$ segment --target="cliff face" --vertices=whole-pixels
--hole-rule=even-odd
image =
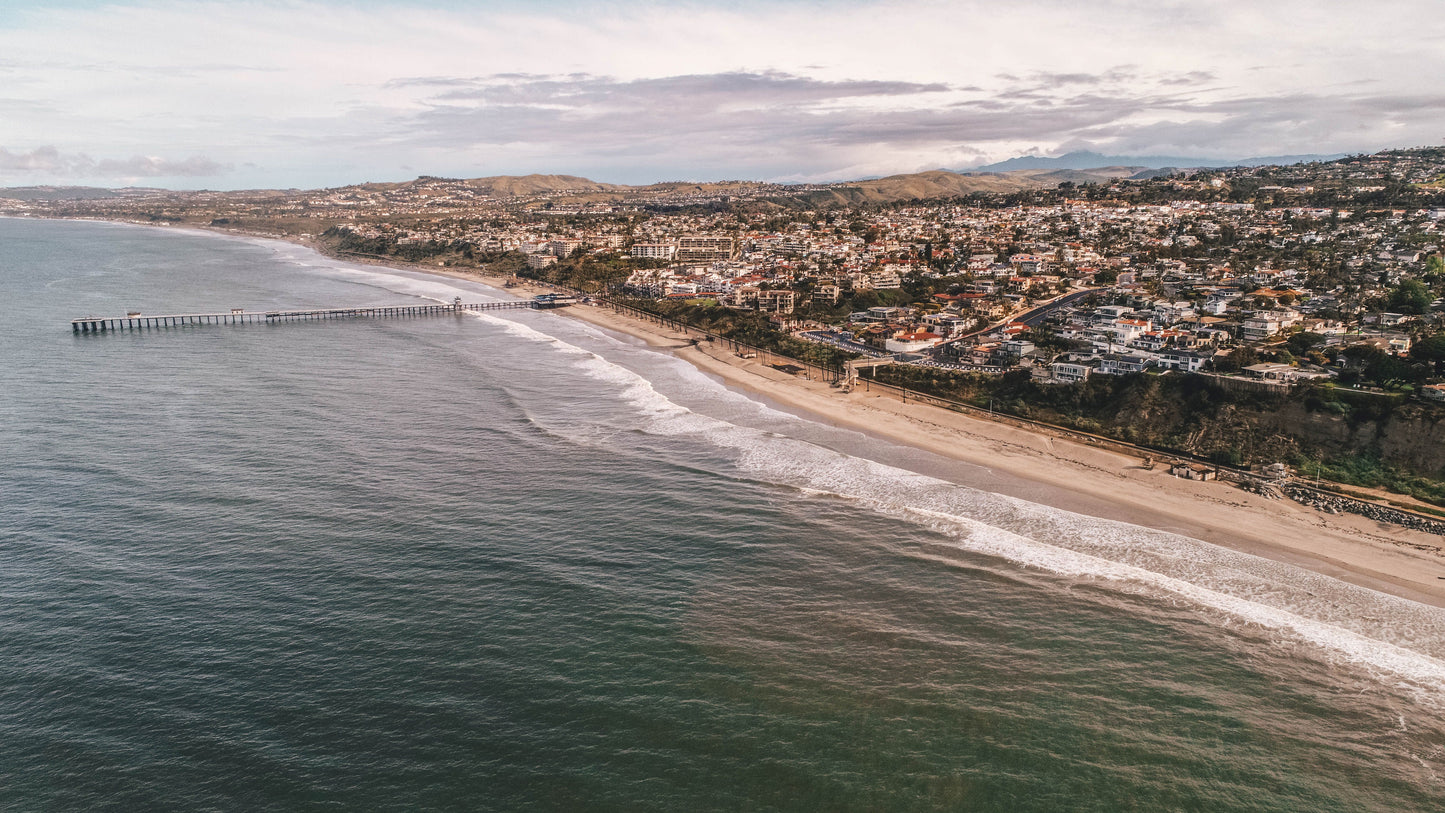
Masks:
[[[1424,404],[1411,403],[1400,406],[1381,418],[1352,421],[1343,416],[1324,411],[1308,411],[1302,403],[1290,402],[1274,412],[1260,415],[1262,424],[1272,433],[1292,438],[1306,452],[1317,450],[1335,454],[1360,453],[1378,453],[1381,461],[1424,476],[1438,476],[1445,467],[1445,410]]]
[[[1200,379],[1145,377],[1134,380],[1102,383],[1098,398],[1062,404],[1059,390],[1041,392],[1044,397],[1054,397],[1053,412],[1065,423],[1082,416],[1100,425],[1105,434],[1149,445],[1179,450],[1233,464],[1288,462],[1299,457],[1334,459],[1363,457],[1428,478],[1445,479],[1445,406],[1408,400],[1403,396],[1374,396],[1342,390],[1297,391],[1286,395],[1230,390]]]
[[[1320,404],[1300,397],[1272,403],[1220,404],[1204,409],[1139,409],[1137,404],[1126,405],[1116,413],[1110,433],[1125,437],[1131,434],[1141,442],[1233,463],[1288,462],[1300,456],[1325,460],[1358,457],[1378,459],[1380,463],[1431,479],[1445,479],[1445,408],[1430,404],[1411,402],[1350,412],[1330,403]]]
[[[964,374],[950,376],[899,366],[882,368],[875,373],[883,381],[979,404],[993,400],[1006,412],[1164,450],[1183,452],[1237,466],[1323,459],[1325,469],[1342,466],[1355,469],[1358,479],[1369,479],[1360,472],[1385,468],[1445,484],[1445,404],[1411,400],[1403,394],[1376,394],[1324,387],[1284,392],[1253,387],[1232,387],[1206,376],[1095,376],[1077,385],[1036,384],[1025,372],[993,377]]]

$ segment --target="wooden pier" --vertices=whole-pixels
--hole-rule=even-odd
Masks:
[[[122,330],[220,324],[268,324],[293,321],[360,318],[402,318],[503,310],[548,309],[566,306],[579,301],[574,297],[546,294],[531,299],[473,303],[463,303],[459,297],[449,304],[410,306],[387,306],[324,308],[277,311],[253,311],[237,308],[225,312],[150,315],[132,311],[121,317],[89,316],[71,320],[73,333],[99,333]]]

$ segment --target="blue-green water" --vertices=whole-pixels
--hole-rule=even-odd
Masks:
[[[501,295],[477,285],[345,266],[291,246],[101,224],[0,220],[0,498],[0,810],[236,810],[1442,810],[1445,613],[1169,534],[1098,520],[991,493],[989,473],[775,411],[658,352],[551,313],[206,327],[73,336],[66,321],[83,314],[381,304]]]

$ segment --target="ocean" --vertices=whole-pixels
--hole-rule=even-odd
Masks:
[[[817,422],[730,388],[665,353],[555,313],[516,311],[441,317],[193,327],[72,335],[68,319],[88,314],[414,304],[507,296],[477,283],[346,264],[286,243],[111,224],[0,219],[0,497],[0,810],[522,810],[1433,811],[1445,809],[1445,612],[1165,532],[1082,516],[991,490],[989,471]]]

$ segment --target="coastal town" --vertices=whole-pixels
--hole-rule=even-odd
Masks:
[[[1444,361],[1442,231],[1445,227],[1445,149],[1419,149],[1296,166],[1138,173],[1115,167],[1087,181],[943,198],[815,205],[842,197],[831,187],[738,182],[620,187],[563,176],[478,182],[435,178],[307,192],[179,192],[127,189],[99,199],[0,192],[0,213],[19,215],[116,218],[284,234],[330,244],[340,251],[461,267],[505,264],[519,275],[571,285],[587,292],[654,301],[668,314],[684,306],[722,308],[766,317],[772,329],[855,356],[888,357],[900,363],[993,374],[1024,369],[1038,382],[1073,383],[1101,375],[1180,372],[1222,376],[1276,388],[1314,379],[1445,400],[1435,363]]]
[[[0,190],[0,215],[85,218],[192,227],[296,240],[333,256],[544,285],[661,318],[784,358],[782,368],[800,373],[813,364],[849,386],[860,379],[1128,443],[1194,462],[1184,475],[1215,465],[1299,472],[1445,504],[1445,444],[1435,443],[1445,403],[1445,148],[1418,148],[1295,165],[1183,170],[1114,167],[1069,172],[927,173],[840,184],[791,185],[738,181],[625,187],[568,176],[443,179],[301,191],[198,192],[37,188]]]

